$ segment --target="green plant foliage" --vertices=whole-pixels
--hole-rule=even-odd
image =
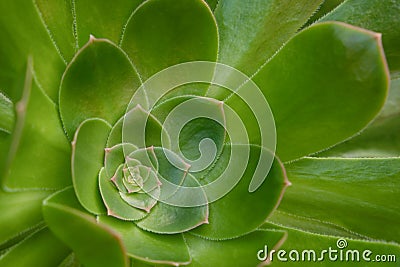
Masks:
[[[345,241],[349,249],[397,256],[397,262],[387,262],[387,266],[397,266],[400,259],[399,206],[400,137],[399,133],[400,1],[396,0],[282,0],[218,0],[124,0],[108,1],[54,0],[0,1],[0,185],[0,266],[88,267],[169,266],[319,266],[380,266],[377,262],[307,261],[293,260],[286,262],[273,258],[259,259],[262,250],[320,250],[339,247]]]

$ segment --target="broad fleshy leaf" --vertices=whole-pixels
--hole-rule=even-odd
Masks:
[[[220,241],[207,240],[190,234],[185,234],[184,236],[189,248],[192,259],[190,266],[238,266],[257,266],[258,262],[257,255],[258,251],[264,249],[265,245],[275,248],[279,247],[286,237],[284,231],[268,230],[256,230],[256,231],[238,238],[228,240]]]
[[[46,29],[41,20],[33,1],[19,0],[15,1],[1,1],[0,6],[0,10],[4,13],[0,17],[0,36],[2,36],[2,41],[0,45],[0,81],[1,89],[14,101],[18,101],[21,97],[23,85],[21,77],[24,77],[27,56],[32,56],[35,63],[34,68],[35,75],[38,83],[45,93],[55,102],[56,102],[60,80],[66,64],[58,53]]]
[[[388,0],[366,0],[362,1],[354,0],[347,0],[335,10],[324,17],[319,21],[331,21],[329,20],[341,21],[347,23],[373,31],[382,33],[382,39],[386,57],[392,74],[395,77],[400,77],[400,15],[400,4],[398,1]]]
[[[388,98],[378,117],[363,131],[358,135],[326,151],[317,154],[318,157],[396,157],[400,157],[400,117],[400,79],[391,80],[391,85]]]
[[[105,146],[111,127],[108,123],[100,119],[87,119],[77,129],[72,145],[72,178],[76,195],[82,205],[89,211],[95,214],[100,214],[106,211],[100,195],[98,183],[98,174],[103,165],[104,160]]]
[[[113,125],[125,112],[131,96],[139,85],[139,80],[132,65],[122,50],[107,40],[91,37],[88,43],[76,54],[74,58],[68,66],[64,74],[60,89],[60,115],[69,138],[71,138],[79,124],[84,120],[88,118],[98,117],[107,121]]]
[[[224,127],[216,121],[224,121],[225,119],[223,107],[220,102],[213,99],[203,98],[198,98],[189,94],[188,96],[178,96],[170,98],[156,106],[151,113],[162,123],[164,130],[169,136],[170,142],[162,145],[165,147],[170,146],[173,151],[179,152],[180,156],[192,161],[199,160],[200,156],[204,158],[214,158],[211,149],[202,148],[203,156],[199,149],[201,141],[209,137],[216,146],[216,155],[220,155],[226,135]],[[176,130],[186,114],[197,113],[196,117],[185,124],[178,134]],[[187,101],[186,105],[187,111],[181,106],[181,113],[175,109]],[[197,115],[202,113],[207,115],[212,118],[201,117]],[[197,103],[201,103],[201,105],[193,106]],[[191,174],[197,176],[195,171]],[[197,101],[189,104],[192,100]]]
[[[237,0],[219,0],[218,5],[214,12],[218,25],[218,29],[220,37],[219,62],[232,66],[249,75],[254,73],[286,42],[291,38],[317,9],[324,0],[302,0],[298,1],[278,0],[269,0],[271,1],[260,0],[252,1],[250,5],[247,1]]]
[[[33,0],[33,1],[42,20],[43,24],[47,31],[49,36],[53,42],[55,47],[64,61],[69,62],[73,57],[77,50],[76,45],[74,34],[74,19],[73,8],[75,1],[55,0],[51,1],[39,0]]]
[[[250,158],[245,173],[236,186],[226,195],[215,202],[209,204],[210,213],[208,223],[200,226],[191,232],[195,234],[210,239],[227,239],[237,237],[254,230],[260,226],[277,206],[282,198],[284,190],[290,183],[287,181],[285,171],[282,164],[276,159],[269,173],[262,185],[254,192],[250,193],[248,190],[250,181],[257,163],[257,158],[260,152],[260,148],[255,146],[251,146]],[[200,182],[205,183],[213,180],[214,176],[218,177],[220,172],[225,170],[225,165],[229,159],[228,155],[222,154],[216,165],[210,173]]]
[[[152,232],[162,234],[173,234],[185,232],[194,229],[200,225],[208,223],[209,213],[208,205],[192,207],[183,207],[173,206],[159,201],[152,209],[147,217],[137,223],[138,226],[143,229]],[[200,185],[196,178],[190,175],[186,175],[182,183],[182,186],[189,187]],[[197,195],[191,196],[186,196],[184,193],[180,195],[179,189],[172,197],[180,198],[187,197],[191,197],[195,198],[202,197]],[[207,197],[202,194],[203,199]]]
[[[210,9],[214,11],[219,1],[220,0],[206,0],[207,4],[209,5]]]
[[[55,104],[47,97],[43,93],[41,89],[33,82],[32,87],[26,86],[23,98],[16,105],[17,115],[15,128],[12,137],[12,142],[8,159],[8,164],[5,177],[2,185],[10,190],[29,189],[60,189],[71,184],[70,177],[70,147],[62,129]]]
[[[12,101],[2,93],[0,91],[0,131],[7,133],[11,133],[14,127],[15,119],[14,109],[14,105]]]
[[[122,241],[126,248],[128,256],[149,263],[175,265],[187,265],[191,260],[188,249],[184,240],[182,234],[170,235],[160,235],[144,231],[139,228],[133,223],[126,223],[110,217],[100,216],[99,221],[109,226],[117,232],[121,237]]]
[[[400,242],[400,233],[398,229],[398,222],[400,218],[400,209],[398,203],[398,199],[400,195],[400,158],[352,159],[306,158],[286,165],[288,176],[293,186],[287,189],[284,199],[278,209],[278,213],[269,219],[273,222],[322,234],[338,234],[353,237],[369,238],[389,241]]]
[[[67,246],[66,246],[55,237],[50,230],[46,228],[37,231],[10,249],[4,254],[0,256],[1,266],[4,267],[29,266],[54,267],[58,265],[70,252]]]
[[[49,195],[49,192],[42,192],[38,191],[28,192],[12,192],[12,193],[0,191],[0,208],[1,212],[0,223],[0,251],[11,246],[20,241],[39,227],[43,227],[43,220],[41,210],[42,199]]]
[[[80,267],[83,265],[81,265],[76,257],[75,253],[72,253],[66,257],[58,266],[59,267]]]
[[[289,161],[318,151],[333,145],[353,135],[365,127],[378,112],[383,105],[388,90],[388,74],[379,34],[337,22],[327,22],[314,25],[304,30],[289,41],[269,63],[259,71],[254,80],[261,88],[274,114],[278,139],[277,146],[277,155],[284,161]]]
[[[90,267],[107,266],[124,267],[128,266],[125,249],[122,244],[120,238],[110,229],[100,224],[96,221],[95,217],[85,212],[77,200],[73,188],[67,188],[52,195],[43,202],[43,215],[52,232],[73,250],[81,263],[85,266]]]
[[[0,131],[0,151],[4,151],[4,153],[0,154],[0,179],[3,179],[5,168],[6,163],[7,165],[7,160],[9,148],[11,141],[12,136],[9,134],[3,131]]]
[[[99,38],[106,38],[116,44],[120,41],[121,35],[131,14],[144,0],[125,0],[107,1],[85,0],[87,1],[76,0],[74,7],[76,15],[76,37],[80,47],[86,43],[90,35],[93,35]]]
[[[136,66],[139,73],[144,80],[167,67],[183,62],[203,60],[204,61],[215,61],[217,56],[218,44],[218,36],[216,24],[211,11],[205,2],[198,0],[149,0],[142,4],[131,16],[124,30],[121,46],[127,53]]]
[[[310,25],[333,10],[345,1],[346,0],[324,0],[323,2],[318,9],[309,19],[306,25],[304,26],[308,26]]]

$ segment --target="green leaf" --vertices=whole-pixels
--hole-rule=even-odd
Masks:
[[[262,90],[273,112],[277,128],[277,155],[284,161],[289,161],[316,152],[333,145],[353,135],[365,127],[372,118],[378,113],[384,102],[387,93],[388,81],[388,75],[383,52],[380,42],[380,35],[337,22],[327,22],[314,25],[304,30],[289,41],[271,61],[253,78]]]
[[[54,194],[45,200],[43,204],[43,215],[50,228],[55,234],[59,238],[73,250],[82,264],[87,267],[110,266],[120,267],[127,266],[128,264],[124,248],[119,237],[109,228],[97,223],[95,218],[84,211],[75,196],[72,188],[68,188]]]
[[[13,247],[0,257],[0,265],[3,267],[30,266],[53,267],[58,265],[71,251],[51,233],[46,227],[34,233],[18,244]]]
[[[271,0],[269,1],[261,0],[252,1],[251,5],[248,2],[240,0],[220,0],[215,10],[215,14],[218,25],[220,39],[219,62],[235,67],[248,75],[255,73],[283,44],[289,40],[314,12],[324,0],[315,0],[311,1],[307,0],[293,1]]]
[[[170,98],[156,106],[151,112],[160,121],[163,126],[163,130],[168,133],[171,144],[163,144],[164,148],[169,148],[182,157],[187,158],[186,162],[190,164],[190,161],[199,161],[201,155],[203,158],[215,158],[211,151],[213,149],[202,148],[202,156],[199,149],[201,141],[207,138],[211,138],[216,147],[216,153],[220,155],[226,135],[224,125],[219,124],[217,121],[224,122],[225,118],[224,110],[220,102],[211,99],[195,97],[191,95],[183,95]],[[207,114],[211,118],[202,117],[203,114]],[[193,172],[194,164],[191,164],[191,169]],[[192,120],[186,122],[187,117]],[[183,128],[177,131],[182,124]],[[192,172],[195,176],[197,174]]]
[[[285,188],[289,183],[286,179],[283,167],[279,161],[275,160],[268,175],[262,185],[253,193],[249,193],[249,184],[251,180],[258,161],[258,157],[260,153],[260,148],[255,146],[250,146],[250,156],[246,170],[243,176],[235,187],[226,195],[222,198],[214,202],[209,204],[209,224],[202,225],[192,231],[194,234],[205,237],[208,239],[227,239],[237,237],[250,232],[259,227],[276,207],[279,203],[283,195]],[[229,157],[230,150],[224,149],[226,154],[222,154],[214,169],[205,177],[206,180],[199,180],[203,183],[208,182],[219,176],[221,171],[224,171],[226,163],[230,160]]]
[[[136,223],[139,227],[147,231],[162,234],[174,234],[188,231],[208,222],[208,218],[209,214],[208,205],[206,205],[195,207],[183,207],[173,206],[159,201],[151,210],[147,217]],[[187,175],[182,185],[186,187],[199,186],[198,182],[192,175]],[[178,198],[191,197],[180,193],[179,190],[172,196]],[[200,197],[195,194],[194,198]],[[201,195],[205,198],[207,196]]]
[[[182,62],[203,60],[204,61],[215,61],[217,56],[218,44],[218,38],[217,27],[211,11],[205,2],[200,0],[150,0],[145,2],[133,13],[128,22],[124,31],[121,46],[124,49],[135,64],[141,76],[145,80],[157,72],[165,68]]]
[[[0,250],[10,247],[22,239],[26,237],[26,235],[31,233],[33,228],[35,230],[42,225],[43,218],[42,217],[41,208],[42,200],[49,195],[49,192],[42,192],[38,191],[28,192],[14,192],[12,193],[0,191],[0,208],[1,212],[0,223]]]
[[[122,164],[125,162],[125,155],[129,155],[132,152],[138,148],[129,143],[125,143],[123,144],[118,144],[112,147],[109,147],[105,148],[105,150],[104,165],[106,174],[108,177],[112,177],[120,166]]]
[[[131,14],[144,0],[125,0],[107,1],[85,0],[87,1],[74,0],[74,7],[76,15],[76,28],[79,47],[83,46],[87,41],[90,35],[93,35],[100,38],[106,38],[117,44],[120,40],[121,34]]]
[[[105,216],[100,216],[99,219],[100,223],[104,223],[119,234],[126,248],[128,256],[149,263],[175,265],[187,265],[191,260],[188,249],[184,240],[182,234],[172,235],[160,235],[144,231],[140,229],[133,223],[125,222]]]
[[[210,8],[210,9],[214,11],[219,1],[220,0],[206,0],[207,3]]]
[[[72,179],[77,197],[82,205],[89,211],[95,214],[100,214],[105,212],[105,208],[100,195],[98,183],[98,174],[103,165],[105,146],[111,127],[108,123],[100,119],[87,119],[78,128],[75,134],[74,140],[72,143]]]
[[[14,127],[15,119],[14,109],[14,105],[12,101],[3,94],[0,91],[0,131],[7,133],[11,133]]]
[[[107,176],[105,171],[103,167],[99,174],[99,186],[102,198],[107,209],[107,215],[115,217],[119,219],[129,221],[138,220],[144,218],[147,214],[146,212],[135,208],[131,206],[127,203],[120,197],[119,192],[112,182],[110,177]]]
[[[283,267],[286,266],[308,266],[312,267],[317,266],[335,267],[339,266],[374,267],[378,267],[383,265],[393,267],[398,266],[398,262],[394,261],[378,262],[379,259],[389,259],[390,255],[395,255],[397,261],[400,254],[400,247],[396,244],[392,244],[376,241],[366,241],[351,239],[347,239],[310,233],[290,228],[281,227],[273,224],[264,224],[263,229],[275,229],[287,232],[287,238],[280,249],[286,252],[282,257],[287,259],[287,261],[280,261],[278,257],[279,249],[273,254],[271,266]],[[347,245],[345,248],[341,249],[337,245],[340,239],[343,245],[345,239]],[[367,261],[363,259],[363,253],[367,250],[371,251],[371,254],[366,253]],[[311,250],[315,251],[315,256],[316,260],[313,260],[312,254],[308,254]],[[268,253],[272,253],[273,248],[268,247]],[[298,251],[298,259],[295,252],[291,251]],[[358,250],[359,259],[357,262],[357,253]],[[379,255],[383,255],[379,258],[374,258]],[[332,252],[329,254],[329,249]],[[291,253],[292,258],[289,257]],[[308,256],[311,255],[309,260]],[[353,254],[355,258],[353,259]]]
[[[124,143],[129,143],[134,145],[140,148],[155,146],[162,146],[161,141],[161,135],[164,135],[167,144],[169,144],[169,137],[162,125],[157,118],[141,107],[141,105],[137,105],[131,109],[124,115],[123,122],[123,133],[121,134]],[[111,133],[110,136],[112,135],[115,136],[115,133]],[[112,139],[116,139],[113,136]]]
[[[378,117],[363,131],[358,135],[326,151],[317,154],[318,157],[329,157],[333,156],[338,157],[400,157],[400,135],[398,134],[400,131],[400,122],[399,118],[400,112],[400,79],[396,80],[392,80],[388,98]]]
[[[400,209],[398,203],[400,195],[400,176],[399,172],[400,158],[374,159],[331,159],[307,158],[286,165],[288,176],[293,186],[287,189],[285,196],[278,210],[281,214],[275,215],[270,218],[271,222],[298,228],[317,233],[346,236],[391,241],[400,243],[400,233],[398,229],[398,222],[400,218]]]
[[[328,21],[333,20],[345,22],[356,26],[368,29],[373,31],[382,33],[382,37],[383,45],[392,75],[400,78],[400,23],[400,2],[391,0],[365,0],[363,1],[353,0],[346,1],[331,13],[321,19],[321,21]]]
[[[72,58],[76,51],[76,47],[74,34],[73,27],[74,21],[72,9],[73,6],[72,1],[59,0],[51,1],[51,2],[43,0],[33,0],[38,12],[47,31],[56,48],[60,54],[64,61],[69,62]]]
[[[317,20],[324,16],[328,13],[335,9],[338,6],[344,2],[346,0],[324,0],[324,1],[320,6],[316,12],[311,16],[305,26],[309,26]]]
[[[64,74],[60,89],[60,113],[66,132],[71,139],[73,134],[80,123],[85,119],[96,117],[101,118],[113,124],[124,114],[131,97],[139,84],[138,78],[134,70],[132,65],[122,50],[107,40],[91,38],[88,43],[81,49],[68,66]]]
[[[33,82],[31,90],[29,82],[25,89],[23,98],[16,104],[17,114],[16,126],[13,133],[10,153],[8,157],[8,166],[6,174],[3,180],[3,185],[10,190],[29,189],[60,189],[71,184],[70,161],[70,146],[65,136],[57,113],[57,109],[53,102],[47,97],[43,93],[37,85]]]
[[[5,153],[1,153],[0,156],[0,183],[4,179],[5,169],[7,162],[8,153],[11,141],[12,135],[9,134],[3,131],[0,131],[0,151],[2,151]]]
[[[242,237],[223,241],[216,241],[208,240],[188,234],[183,235],[188,245],[192,259],[192,263],[187,266],[191,267],[199,266],[218,266],[222,267],[233,266],[257,266],[258,262],[257,255],[258,251],[263,249],[265,245],[276,248],[285,238],[285,233],[282,231],[257,230]]]
[[[72,253],[66,257],[60,265],[57,266],[59,267],[81,267],[81,265],[76,257],[75,253]]]
[[[109,135],[107,142],[107,147],[110,148],[120,144],[123,142],[122,139],[122,133],[123,127],[124,117],[122,117],[114,124],[112,129]]]
[[[33,2],[24,0],[10,1],[12,2],[1,1],[0,8],[3,14],[0,18],[0,35],[3,40],[0,45],[0,82],[1,88],[13,101],[17,101],[21,97],[22,89],[21,77],[24,75],[27,56],[32,56],[35,63],[34,70],[38,83],[45,93],[56,103],[58,93],[59,83],[66,64],[58,53],[45,27],[42,22]]]

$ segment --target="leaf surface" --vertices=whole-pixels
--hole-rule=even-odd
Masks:
[[[373,31],[382,33],[382,38],[384,50],[388,61],[391,73],[395,77],[400,77],[400,15],[400,1],[384,0],[367,0],[363,1],[351,0],[346,1],[336,9],[320,20],[321,21],[331,21],[329,20],[341,21],[347,23]]]
[[[218,38],[217,27],[211,11],[205,2],[200,0],[151,0],[145,2],[133,13],[128,22],[122,38],[121,46],[127,53],[136,66],[138,71],[144,80],[167,67],[183,62],[200,60],[207,61],[216,61],[218,46]]]
[[[343,236],[400,242],[400,233],[398,229],[398,222],[400,218],[400,209],[397,203],[400,196],[400,170],[400,158],[374,159],[352,159],[306,158],[286,165],[288,176],[293,185],[286,192],[282,202],[278,209],[278,213],[273,215],[270,220],[276,223],[302,229],[316,233],[331,235],[339,235]]]
[[[289,41],[271,61],[253,78],[263,92],[273,112],[276,124],[277,138],[277,155],[284,161],[289,161],[318,151],[333,145],[357,133],[369,123],[377,114],[383,105],[388,89],[388,75],[379,35],[341,23],[333,22],[329,22],[314,25],[304,30]]]
[[[88,119],[81,124],[77,130],[74,138],[72,150],[72,177],[75,191],[80,203],[89,211],[95,214],[100,214],[106,212],[105,207],[102,201],[98,184],[98,174],[103,165],[104,161],[105,146],[111,127],[108,123],[100,119]]]
[[[128,266],[125,250],[119,237],[109,228],[97,223],[94,216],[87,213],[79,203],[72,188],[68,188],[54,194],[45,200],[43,204],[43,215],[49,227],[55,234],[59,238],[73,250],[82,264],[89,267],[107,266],[124,267]]]
[[[264,246],[275,247],[279,246],[278,243],[282,242],[285,238],[285,233],[282,231],[278,231],[256,230],[256,231],[241,237],[233,239],[221,241],[206,240],[202,238],[187,234],[184,235],[192,257],[192,263],[188,266],[219,266],[223,267],[232,266],[257,266],[258,263],[257,256],[258,251],[264,249]]]
[[[0,191],[0,206],[1,214],[0,221],[0,243],[0,250],[7,248],[16,243],[24,238],[34,230],[37,230],[37,227],[43,227],[42,223],[43,221],[41,210],[42,199],[49,195],[49,192],[42,192],[38,191],[28,192],[8,192]]]
[[[21,77],[23,77],[26,69],[26,60],[28,56],[32,56],[34,63],[34,72],[38,83],[45,93],[51,98],[53,102],[57,102],[59,83],[66,64],[63,59],[59,54],[46,29],[33,2],[34,1],[18,0],[7,2],[1,1],[0,8],[3,14],[0,18],[0,36],[2,36],[2,41],[0,45],[0,81],[1,89],[14,101],[18,101],[22,94],[23,83]]]
[[[16,125],[12,137],[12,142],[8,158],[6,169],[6,174],[3,180],[3,185],[10,190],[31,189],[60,189],[71,184],[70,161],[70,146],[66,138],[57,114],[57,108],[53,102],[43,94],[42,90],[34,82],[31,89],[30,85],[25,88],[24,95],[17,105]]]
[[[38,0],[33,0],[43,24],[46,29],[56,48],[60,54],[63,59],[67,62],[71,60],[74,55],[76,51],[76,44],[74,34],[74,26],[73,1],[57,0],[52,1]]]
[[[11,133],[13,129],[15,121],[14,106],[13,102],[10,99],[0,92],[0,131],[7,133]]]
[[[32,266],[53,267],[58,265],[70,252],[69,248],[62,243],[58,238],[56,238],[48,228],[44,228],[37,231],[9,250],[4,254],[0,256],[0,264],[4,267],[27,266]]]
[[[161,264],[176,265],[180,264],[184,265],[191,261],[188,249],[184,240],[182,234],[170,235],[160,235],[144,231],[137,227],[134,223],[126,222],[104,216],[100,216],[99,221],[109,226],[119,234],[127,250],[127,254],[131,257],[148,263]]]
[[[83,46],[88,40],[90,35],[93,35],[99,38],[104,38],[108,39],[116,44],[119,42],[121,35],[127,21],[131,14],[144,0],[125,0],[107,1],[85,0],[86,1],[79,0],[75,0],[76,26],[77,36],[79,47]]]
[[[317,154],[318,157],[348,157],[352,158],[361,157],[400,157],[400,137],[399,133],[400,129],[400,79],[391,80],[391,85],[389,95],[383,108],[379,114],[370,125],[358,135],[332,148]]]
[[[248,2],[240,0],[220,0],[215,11],[216,18],[220,37],[219,62],[230,65],[251,76],[285,43],[293,36],[315,11],[323,1],[321,0],[299,0],[301,1],[276,0],[266,1],[262,0],[252,1],[251,5]]]
[[[95,39],[93,36],[89,41],[76,55],[67,68],[64,74],[60,89],[60,113],[66,132],[71,139],[78,125],[85,119],[94,117],[101,118],[113,125],[125,112],[129,101],[139,84],[138,78],[134,70],[132,65],[122,50],[107,40],[103,39]]]
[[[222,198],[209,204],[210,215],[209,218],[209,224],[205,224],[193,230],[192,233],[210,239],[225,239],[237,237],[250,232],[259,227],[276,207],[280,201],[286,186],[290,183],[285,178],[285,171],[279,161],[275,161],[268,175],[262,185],[254,192],[249,192],[249,184],[257,164],[260,148],[253,146],[249,149],[251,149],[247,167],[243,176],[234,188]],[[206,183],[219,176],[222,171],[224,171],[226,162],[230,160],[228,156],[223,153],[215,167],[211,171],[201,183]],[[244,159],[237,158],[233,160],[233,164],[240,164],[236,161]],[[225,151],[228,151],[225,146]]]

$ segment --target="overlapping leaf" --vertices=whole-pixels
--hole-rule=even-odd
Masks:
[[[288,176],[293,184],[287,191],[278,211],[270,220],[277,223],[310,231],[315,233],[381,240],[400,243],[400,233],[398,229],[398,222],[400,218],[400,211],[398,203],[400,176],[399,168],[400,164],[400,159],[396,158],[354,159],[307,158],[302,160],[286,165]]]
[[[43,208],[44,217],[50,228],[55,234],[59,238],[73,250],[84,265],[89,267],[104,266],[117,266],[126,267],[128,264],[124,248],[119,237],[113,231],[106,227],[97,223],[94,217],[88,214],[79,203],[75,196],[74,192],[72,188],[68,188],[54,194],[44,201]]]
[[[256,74],[254,80],[261,88],[273,111],[277,129],[278,142],[277,147],[277,154],[284,161],[292,160],[331,146],[355,134],[368,124],[380,110],[384,103],[388,87],[388,78],[383,51],[381,47],[379,35],[364,30],[340,23],[331,22],[317,24],[308,28],[289,41],[271,61]]]

